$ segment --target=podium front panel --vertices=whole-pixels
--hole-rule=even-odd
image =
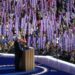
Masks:
[[[34,52],[34,48],[29,48],[29,50],[26,50],[24,51],[22,56],[20,69],[27,71],[29,71],[33,70],[35,66],[33,65],[35,65]]]

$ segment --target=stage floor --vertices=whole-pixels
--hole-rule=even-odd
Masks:
[[[5,57],[1,56],[0,57],[0,75],[72,75],[61,71],[59,71],[57,70],[52,68],[45,65],[39,64],[41,63],[36,63],[36,65],[35,69],[29,72],[19,71],[15,71],[14,61],[14,57],[7,57],[3,56]]]

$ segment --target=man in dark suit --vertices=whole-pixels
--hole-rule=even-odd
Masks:
[[[19,68],[22,55],[22,50],[19,40],[16,38],[14,42],[15,55],[15,69],[17,70],[21,70]]]

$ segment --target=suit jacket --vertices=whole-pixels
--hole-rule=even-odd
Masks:
[[[15,52],[15,56],[20,57],[22,56],[22,52],[20,44],[17,39],[16,41],[15,39],[14,46]]]

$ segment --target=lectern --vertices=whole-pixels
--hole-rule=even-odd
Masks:
[[[34,48],[30,47],[28,47],[30,48],[24,51],[23,52],[22,57],[20,63],[20,68],[21,70],[30,71],[34,69],[35,67],[34,52]]]

